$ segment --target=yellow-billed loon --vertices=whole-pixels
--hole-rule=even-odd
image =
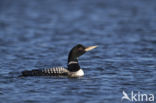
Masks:
[[[79,57],[88,51],[89,51],[97,47],[98,46],[92,46],[86,47],[80,44],[76,45],[75,47],[73,47],[68,56],[68,63],[67,68],[60,67],[56,67],[47,69],[41,69],[27,70],[23,71],[21,76],[62,76],[75,77],[79,77],[84,76],[84,72],[83,71],[80,67],[78,61],[78,57]]]

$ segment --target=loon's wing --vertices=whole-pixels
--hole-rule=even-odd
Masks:
[[[36,69],[28,71],[29,70],[23,71],[21,76],[58,76],[56,75],[60,76],[58,75],[62,76],[61,75],[63,76],[67,76],[69,72],[66,68],[60,67],[53,67],[55,68],[43,69]]]

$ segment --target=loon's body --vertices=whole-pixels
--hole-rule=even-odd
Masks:
[[[62,76],[75,77],[79,77],[84,76],[84,73],[82,69],[80,69],[76,71],[69,71],[68,68],[60,67],[52,67],[54,68],[42,69],[36,69],[28,71],[29,70],[23,71],[21,76]]]
[[[80,67],[78,61],[78,57],[85,53],[86,52],[91,50],[97,47],[98,46],[93,46],[87,47],[87,48],[80,44],[79,44],[74,47],[72,49],[69,54],[68,59],[68,63],[67,68],[61,67],[57,67],[45,69],[41,69],[27,70],[23,71],[21,76],[62,76],[75,77],[79,77],[84,76],[84,72],[83,71]]]

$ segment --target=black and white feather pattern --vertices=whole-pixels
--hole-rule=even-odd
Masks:
[[[42,69],[36,69],[28,71],[28,70],[22,72],[22,76],[43,76],[47,75],[52,76],[60,75],[61,77],[61,75],[64,76],[68,75],[69,73],[69,72],[66,68],[62,67],[52,67],[54,68]]]
[[[43,73],[51,75],[63,75],[68,74],[69,71],[65,68],[61,67],[53,67],[55,68],[43,69],[42,71]]]

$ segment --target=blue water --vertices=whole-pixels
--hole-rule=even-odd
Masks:
[[[128,92],[129,96],[131,91],[138,91],[149,94],[155,94],[156,99],[156,0],[1,0],[0,3],[0,103],[77,103],[121,103],[122,91]],[[94,45],[98,45],[98,48],[83,55],[79,60],[81,66],[84,70],[85,76],[81,78],[44,77],[35,77],[17,78],[21,71],[47,67],[60,66],[66,66],[68,53],[72,47],[77,44],[82,44],[86,46]],[[124,102],[130,103],[126,99]]]

